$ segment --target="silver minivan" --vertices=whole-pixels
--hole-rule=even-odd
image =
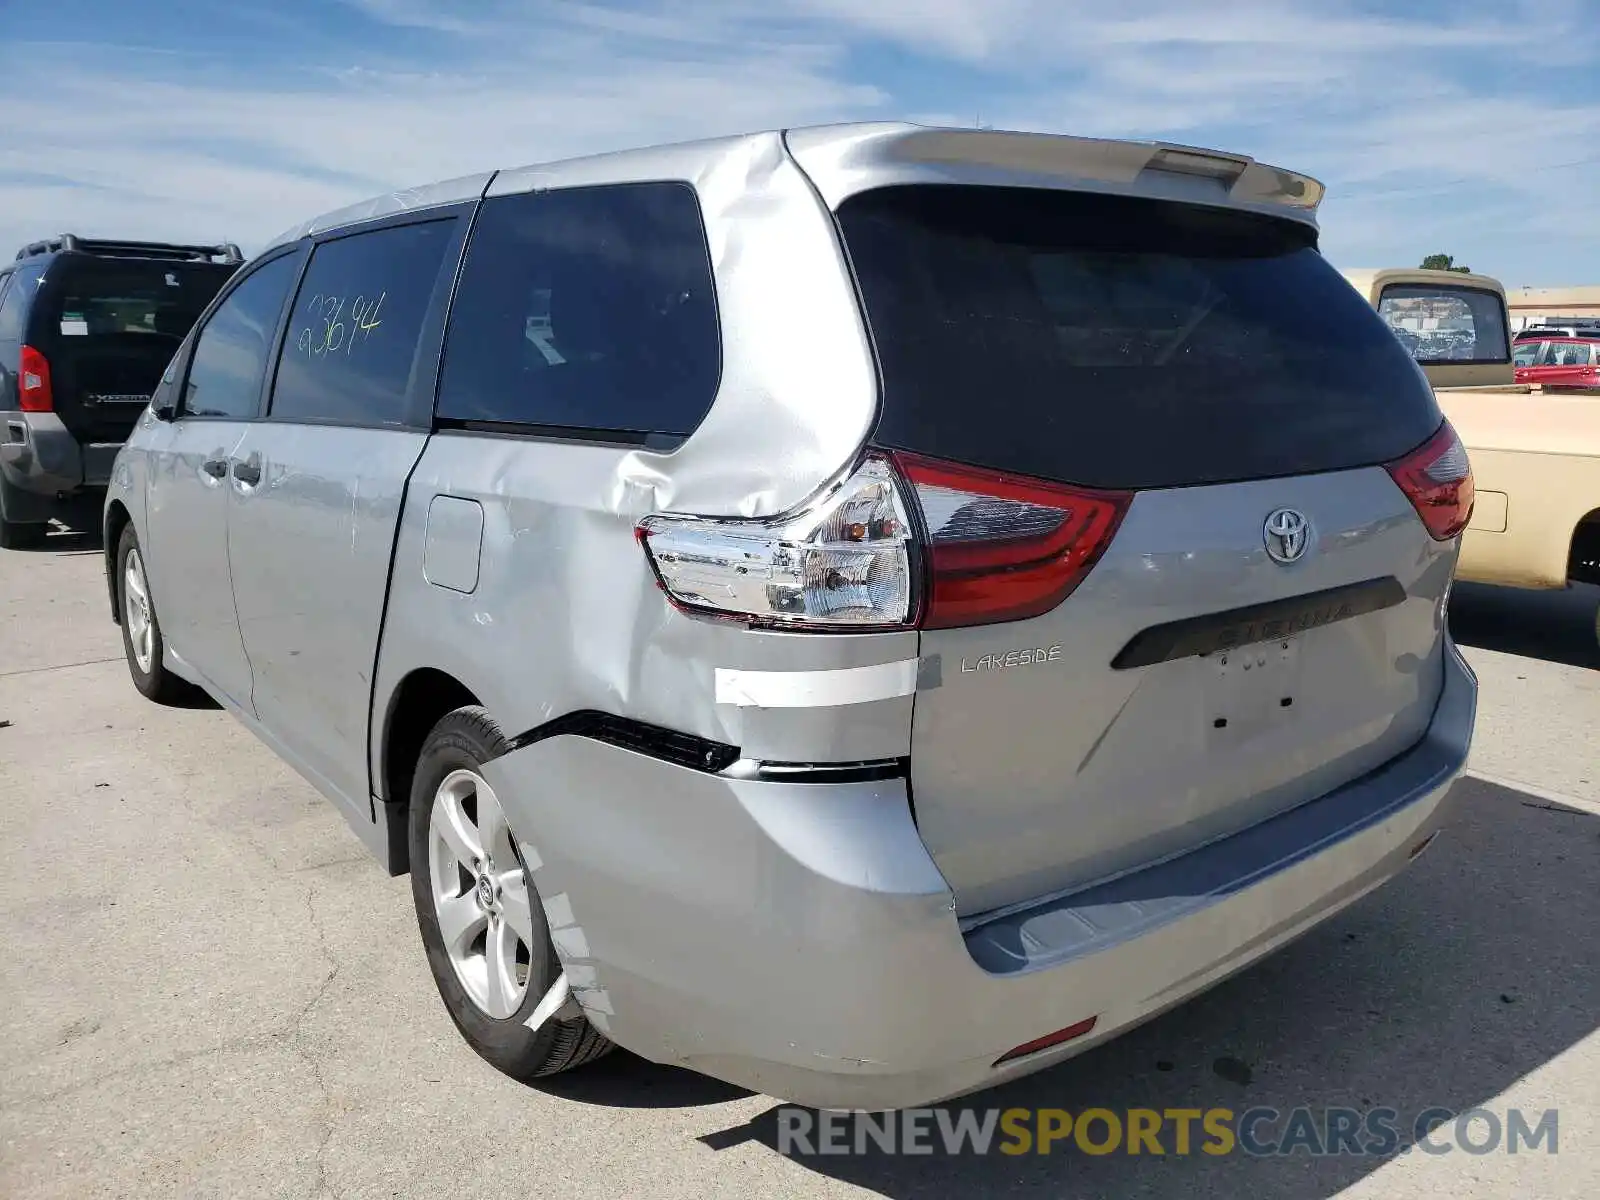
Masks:
[[[771,132],[502,171],[385,197],[296,227],[240,271],[191,332],[117,463],[105,514],[109,588],[136,687],[163,702],[203,688],[333,801],[388,871],[410,873],[422,941],[447,1012],[479,1055],[523,1080],[580,1065],[615,1045],[815,1107],[881,1109],[938,1100],[1038,1069],[1108,1039],[1245,967],[1391,878],[1434,837],[1473,730],[1477,686],[1446,633],[1446,597],[1473,494],[1469,461],[1416,366],[1371,308],[1317,252],[1319,183],[1236,155],[1157,144],[878,124]]]

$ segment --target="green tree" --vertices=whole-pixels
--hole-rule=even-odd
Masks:
[[[1460,273],[1470,273],[1470,267],[1463,265],[1456,265],[1453,256],[1444,254],[1430,254],[1423,259],[1420,265],[1422,269],[1450,271]]]

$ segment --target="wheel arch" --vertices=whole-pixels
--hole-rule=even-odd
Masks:
[[[447,671],[429,666],[411,669],[394,688],[383,710],[378,761],[381,768],[379,778],[374,781],[378,800],[387,808],[390,825],[404,830],[413,777],[427,735],[444,715],[461,707],[481,705],[476,691]],[[408,844],[402,836],[390,844],[399,850],[400,860],[390,864],[391,873],[402,874],[409,870]]]
[[[1580,518],[1574,528],[1569,550],[1567,573],[1569,579],[1578,582],[1600,584],[1600,508],[1595,508]]]
[[[117,555],[123,530],[133,521],[131,515],[121,500],[114,500],[107,506],[103,520],[103,548],[106,570],[106,582],[113,623],[121,625],[121,611],[117,573]]]

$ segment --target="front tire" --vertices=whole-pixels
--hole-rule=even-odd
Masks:
[[[511,750],[503,732],[483,708],[466,706],[443,717],[425,740],[413,780],[408,817],[412,892],[427,960],[448,1014],[469,1045],[497,1070],[524,1082],[589,1063],[611,1049],[611,1043],[580,1014],[565,1020],[552,1016],[533,1030],[526,1023],[563,972],[550,937],[543,906],[497,796],[480,772],[483,765]]]
[[[195,698],[196,689],[165,667],[163,637],[151,594],[141,549],[133,527],[130,523],[123,529],[116,554],[118,599],[123,644],[130,675],[137,690],[148,699],[167,705],[183,704]]]

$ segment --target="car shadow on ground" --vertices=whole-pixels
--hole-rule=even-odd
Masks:
[[[1561,592],[1506,588],[1460,582],[1451,590],[1450,625],[1454,638],[1463,645],[1583,667],[1600,669],[1600,642],[1596,636],[1596,610],[1600,603],[1600,587],[1579,584]]]
[[[88,554],[100,554],[103,550],[103,533],[95,524],[69,525],[57,521],[52,523],[42,543],[13,553],[25,554],[70,556]]]
[[[608,1107],[647,1109],[652,1108],[698,1108],[745,1098],[753,1094],[747,1090],[688,1070],[652,1063],[621,1049],[616,1049],[599,1061],[581,1070],[540,1080],[538,1086],[541,1091],[573,1102]]]
[[[1500,1094],[1600,1027],[1600,957],[1592,953],[1593,931],[1600,923],[1600,819],[1473,778],[1458,783],[1446,832],[1408,872],[1265,962],[1143,1028],[1041,1074],[947,1105],[952,1119],[962,1107],[1006,1109],[1227,1109],[1237,1115],[1255,1107],[1392,1109],[1404,1145],[1419,1114],[1436,1107],[1458,1113],[1484,1105],[1510,1120]],[[1178,1198],[1249,1195],[1268,1200],[1333,1196],[1390,1160],[1385,1156],[1275,1156],[1178,1154],[1170,1123],[1162,1133],[1164,1155],[1086,1154],[1067,1141],[1048,1154],[945,1154],[935,1133],[932,1154],[892,1156],[872,1148],[861,1154],[796,1156],[808,1169],[898,1200],[995,1194],[1048,1197],[1124,1194]],[[699,1138],[714,1151],[756,1142],[778,1154],[780,1106],[773,1105],[749,1121]],[[583,1100],[637,1104],[641,1082],[675,1079],[636,1059],[618,1059],[614,1075]],[[1542,1106],[1524,1114],[1530,1128],[1545,1114]]]

